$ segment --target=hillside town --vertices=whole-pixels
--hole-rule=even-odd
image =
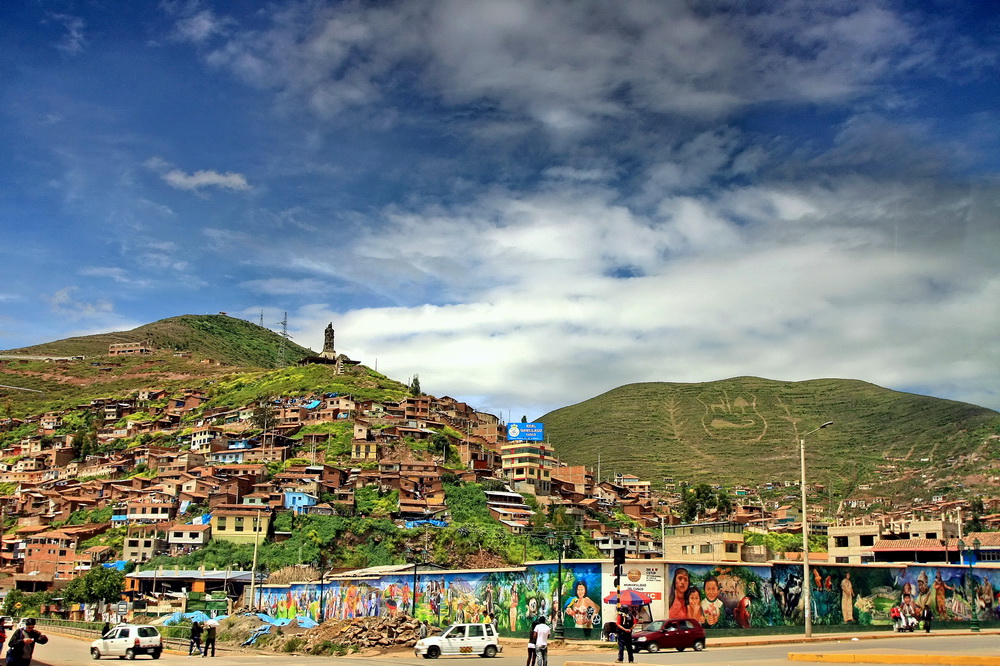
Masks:
[[[122,396],[106,396],[68,409],[0,420],[0,432],[9,444],[0,452],[0,523],[7,527],[2,540],[0,590],[58,591],[91,569],[103,566],[141,565],[155,557],[188,555],[216,541],[255,545],[288,537],[274,527],[278,515],[358,516],[357,494],[370,487],[392,502],[385,514],[401,529],[451,523],[445,483],[481,484],[490,516],[512,534],[540,533],[555,527],[582,535],[605,559],[623,547],[630,559],[671,558],[692,561],[747,563],[801,558],[801,552],[775,552],[752,535],[802,532],[799,482],[790,478],[756,487],[712,488],[718,501],[685,518],[686,483],[668,478],[657,486],[633,473],[616,472],[602,477],[600,470],[561,463],[541,424],[509,423],[449,396],[436,397],[419,392],[398,400],[378,400],[333,393],[279,396],[246,404],[208,408],[209,395],[199,389],[172,391],[153,386]],[[978,508],[971,501],[937,498],[924,504],[870,512],[862,519],[824,516],[822,505],[809,503],[808,533],[827,537],[827,551],[811,557],[834,564],[889,562],[960,562],[965,526],[976,508],[982,561],[1000,559],[1000,510],[1000,498],[983,498]],[[334,351],[332,325],[322,353],[301,361],[331,365],[337,373],[359,372],[360,364]],[[69,423],[93,423],[93,451],[82,451]],[[148,343],[112,344],[108,355],[154,354]],[[125,528],[121,549],[89,543],[108,530]],[[819,498],[823,487],[809,486],[808,495]]]

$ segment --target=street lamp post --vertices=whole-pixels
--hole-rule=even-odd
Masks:
[[[546,539],[547,543],[552,546],[559,542],[557,572],[557,582],[555,614],[555,625],[553,629],[553,637],[559,639],[564,638],[564,630],[562,610],[562,563],[568,538],[560,537],[551,532]]]
[[[801,474],[800,483],[801,505],[801,520],[803,544],[803,569],[802,598],[804,606],[804,620],[805,636],[808,638],[812,636],[811,594],[810,581],[809,546],[809,533],[807,513],[806,478],[805,445],[805,437],[833,424],[833,421],[829,421],[806,433],[799,438],[800,450],[800,468]]]
[[[979,539],[975,538],[972,543],[972,555],[966,558],[965,553],[967,546],[965,542],[961,539],[958,540],[958,546],[960,554],[960,558],[963,565],[967,559],[969,566],[969,579],[971,586],[970,599],[969,599],[971,608],[970,631],[976,633],[980,632],[977,603],[978,592],[973,572],[975,564],[981,544]]]
[[[418,566],[427,563],[423,561],[426,557],[427,551],[423,549],[418,550],[409,550],[410,554],[414,558],[411,595],[411,617],[416,617],[417,590],[418,588]]]

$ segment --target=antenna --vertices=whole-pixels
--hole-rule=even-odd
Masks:
[[[264,326],[264,313],[263,309],[261,309],[260,316],[260,321],[259,325],[263,328]]]
[[[285,353],[287,341],[291,339],[291,337],[288,333],[287,327],[288,323],[287,316],[287,311],[285,311],[283,320],[278,322],[282,327],[280,335],[284,338],[285,342],[282,343],[279,349],[279,367],[283,367],[285,364]]]

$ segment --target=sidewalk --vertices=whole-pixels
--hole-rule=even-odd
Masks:
[[[933,630],[929,635],[923,632],[901,633],[890,631],[859,631],[855,632],[815,633],[808,638],[802,633],[747,636],[735,636],[715,637],[708,635],[706,639],[707,646],[728,647],[787,644],[791,645],[850,640],[875,640],[897,638],[911,638],[917,640],[929,637],[944,636],[977,635],[966,629]],[[565,640],[559,646],[555,640],[550,639],[550,644],[556,647],[557,653],[566,654],[577,652],[601,652],[607,650],[617,650],[617,643],[599,641]],[[503,638],[504,645],[526,646],[527,639]],[[978,635],[1000,635],[1000,629],[982,629]],[[550,653],[554,651],[550,646]]]
[[[750,636],[708,637],[707,648],[774,645],[805,646],[815,643],[850,641],[874,641],[893,638],[909,638],[916,641],[937,636],[1000,636],[1000,629],[987,629],[975,634],[966,629],[935,630],[930,634],[919,632],[904,634],[890,631],[819,633],[808,638],[803,634],[791,634]],[[820,663],[892,664],[927,664],[957,666],[1000,666],[1000,656],[932,654],[853,654],[849,652],[821,653],[789,652],[788,661]],[[614,643],[569,640],[560,644],[550,643],[550,654],[564,655],[581,654],[580,660],[567,661],[564,666],[591,666],[584,655],[588,653],[610,653],[618,648]],[[526,645],[526,639],[504,639],[506,644],[515,642]],[[594,662],[593,666],[607,666]],[[913,649],[920,652],[916,643]],[[641,661],[637,655],[636,664]]]

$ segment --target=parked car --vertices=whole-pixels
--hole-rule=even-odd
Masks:
[[[135,659],[136,655],[147,654],[154,659],[159,659],[162,653],[163,647],[162,637],[156,627],[148,625],[121,624],[110,629],[108,633],[91,643],[91,655],[94,660],[99,659],[104,656],[116,656],[120,658]]]
[[[477,655],[484,657],[493,657],[503,649],[498,640],[498,635],[493,625],[486,623],[476,624],[455,624],[447,628],[441,635],[431,636],[418,640],[414,647],[415,654],[428,659],[434,659],[442,655],[452,655],[456,654]]]
[[[661,649],[675,649],[681,652],[690,647],[697,651],[703,650],[706,644],[704,628],[694,619],[672,619],[656,621],[644,625],[640,631],[633,632],[633,645],[634,649],[656,652]]]
[[[9,616],[0,616],[0,627],[4,630],[9,629],[13,629],[15,622],[13,617]]]

